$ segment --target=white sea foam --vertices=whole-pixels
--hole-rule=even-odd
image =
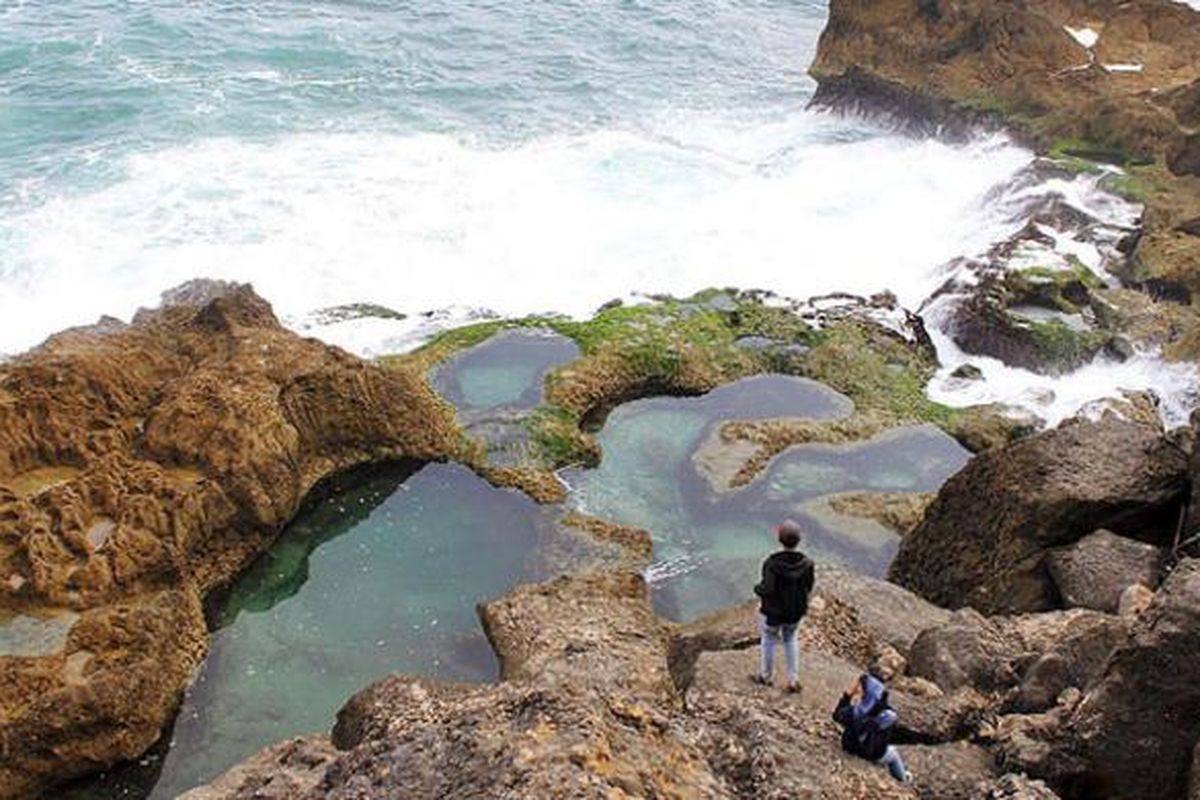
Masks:
[[[1057,180],[996,195],[995,191],[1029,165],[1033,155],[999,137],[959,146],[887,136],[823,114],[798,113],[788,117],[747,122],[691,114],[659,119],[643,128],[551,137],[504,149],[439,135],[302,134],[267,143],[217,139],[131,156],[119,182],[92,193],[67,194],[0,220],[0,352],[18,352],[60,328],[92,321],[102,312],[128,317],[139,306],[156,304],[159,291],[197,276],[253,282],[292,327],[365,355],[408,350],[438,329],[494,312],[505,316],[549,311],[584,317],[605,301],[637,292],[684,295],[708,286],[734,285],[798,297],[841,291],[865,295],[889,288],[906,307],[917,308],[948,276],[935,268],[960,255],[981,252],[1025,224],[1019,209],[1036,195],[1057,194],[1069,204],[1116,225],[1134,224],[1138,209],[1097,191],[1093,179]],[[1123,366],[1097,369],[1060,382],[981,362],[988,380],[970,389],[936,381],[930,393],[944,402],[1012,401],[1049,385],[1060,386],[1051,405],[1022,401],[1052,421],[1115,388],[1161,386],[1183,398],[1184,368],[1166,367],[1148,355]],[[355,301],[376,303],[409,314],[406,320],[361,319],[316,326],[312,311]],[[1068,232],[1055,232],[1055,250],[1101,267],[1100,253]]]
[[[1200,387],[1196,366],[1190,363],[1166,362],[1153,352],[1140,352],[1122,363],[1100,355],[1091,363],[1063,378],[1053,377],[1006,365],[997,359],[963,353],[938,326],[939,317],[949,310],[936,304],[926,312],[930,332],[943,366],[927,388],[931,399],[954,407],[998,403],[1033,412],[1048,426],[1054,426],[1084,409],[1095,400],[1102,398],[1120,398],[1126,392],[1148,392],[1157,399],[1160,416],[1168,427],[1185,424],[1191,411],[1200,403]],[[980,369],[982,379],[968,380],[951,377],[954,370],[968,363]]]
[[[26,348],[60,327],[92,321],[101,311],[122,316],[155,301],[160,290],[197,276],[250,281],[289,318],[341,303],[371,301],[409,314],[454,306],[487,307],[506,315],[553,310],[580,316],[629,291],[686,293],[715,284],[763,287],[796,297],[836,290],[867,293],[889,288],[913,306],[932,288],[928,267],[984,245],[993,233],[980,226],[979,200],[987,190],[1029,162],[1030,154],[997,138],[963,147],[863,134],[844,142],[847,122],[802,112],[787,118],[748,124],[706,117],[672,117],[638,130],[613,130],[539,140],[503,150],[435,135],[304,134],[261,145],[223,138],[132,156],[123,180],[96,192],[63,196],[0,221],[1,352]],[[345,340],[363,353],[381,348],[356,335]]]

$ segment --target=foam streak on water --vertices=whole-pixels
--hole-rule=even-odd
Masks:
[[[25,348],[58,327],[91,321],[101,310],[128,316],[138,305],[153,304],[159,290],[199,275],[253,282],[284,314],[302,320],[305,312],[335,304],[370,300],[410,314],[460,304],[488,308],[505,315],[553,311],[585,316],[603,302],[636,291],[682,293],[732,282],[798,296],[837,290],[869,293],[890,287],[911,303],[921,298],[927,268],[960,253],[979,233],[973,205],[988,189],[1028,161],[1028,154],[996,140],[963,147],[883,137],[867,130],[852,130],[854,141],[837,141],[832,128],[846,123],[799,111],[784,118],[748,122],[702,114],[665,118],[640,130],[605,130],[570,136],[552,135],[509,147],[486,147],[448,135],[296,134],[266,144],[214,138],[126,158],[122,179],[99,191],[54,199],[0,222],[8,263],[0,316],[15,323],[4,327],[0,350]],[[398,328],[384,328],[385,341],[361,343],[363,351],[382,348]]]

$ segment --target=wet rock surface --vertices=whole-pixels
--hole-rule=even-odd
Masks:
[[[1158,277],[1176,279],[1193,288],[1200,286],[1200,245],[1174,228],[1195,215],[1195,88],[1200,66],[1186,55],[1200,50],[1200,14],[1185,4],[1164,0],[1028,3],[973,0],[958,2],[891,0],[875,3],[834,0],[811,72],[820,84],[816,103],[886,113],[924,131],[961,132],[980,124],[1005,125],[1041,148],[1080,158],[1124,165],[1155,187],[1148,195],[1145,232],[1136,246],[1142,266]]]
[[[266,548],[311,489],[332,473],[369,461],[444,458],[455,445],[450,415],[416,375],[384,372],[345,353],[283,330],[268,304],[245,286],[198,281],[171,296],[161,309],[139,312],[131,326],[107,324],[65,331],[0,368],[0,487],[0,595],[0,606],[9,611],[71,609],[80,616],[60,652],[34,657],[0,656],[0,730],[6,754],[0,766],[0,796],[18,796],[141,753],[157,738],[206,649],[206,629],[199,605],[205,593],[227,581]]]
[[[981,454],[945,484],[920,526],[902,541],[889,577],[933,601],[951,607],[971,606],[986,613],[1033,611],[1055,608],[1059,601],[1044,566],[1047,549],[1069,544],[1101,527],[1153,541],[1165,542],[1173,535],[1178,506],[1186,498],[1187,458],[1155,429],[1107,416],[1098,422],[1073,421],[999,451]]]

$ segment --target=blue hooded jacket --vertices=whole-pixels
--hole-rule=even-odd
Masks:
[[[847,752],[873,761],[882,758],[890,742],[891,732],[898,719],[896,712],[889,707],[886,688],[882,682],[865,673],[860,679],[862,696],[858,703],[851,703],[849,695],[844,694],[834,712],[834,719],[843,726],[842,745]]]

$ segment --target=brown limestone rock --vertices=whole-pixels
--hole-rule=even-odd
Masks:
[[[723,780],[724,790],[718,797],[798,797],[828,800],[839,798],[917,798],[917,792],[892,780],[884,767],[846,754],[841,750],[839,728],[831,719],[832,708],[844,687],[861,671],[859,667],[832,656],[802,648],[800,670],[804,691],[798,696],[784,695],[779,689],[759,686],[747,679],[757,665],[757,651],[704,653],[698,661],[695,680],[687,694],[688,719],[678,723],[683,735],[703,754],[715,774]]]
[[[1023,775],[1007,774],[992,782],[977,789],[976,793],[970,796],[970,800],[1060,800],[1059,796],[1041,781],[1031,780]]]
[[[929,680],[948,692],[968,688],[995,695],[1002,705],[1021,711],[1041,711],[1053,706],[1061,693],[1070,688],[1086,689],[1104,670],[1108,657],[1128,636],[1128,621],[1122,618],[1081,609],[1011,617],[984,617],[970,610],[959,612],[952,623],[925,631],[917,639],[909,655],[909,674]]]
[[[573,511],[567,514],[559,521],[563,524],[587,534],[598,541],[615,544],[624,550],[639,563],[648,564],[652,556],[653,544],[650,533],[643,529],[620,525],[612,522]]]
[[[667,627],[649,608],[646,584],[640,573],[628,571],[563,576],[547,583],[519,586],[499,600],[480,605],[479,613],[486,633],[500,661],[502,679],[512,681],[537,679],[540,683],[570,684],[578,680],[583,664],[587,664],[588,683],[603,684],[664,699],[674,695],[665,657],[660,662],[650,654],[660,649],[665,652]]]
[[[0,671],[12,679],[0,682],[0,738],[7,750],[0,772],[0,797],[31,796],[45,786],[137,756],[157,738],[204,653],[206,636],[198,604],[205,593],[232,578],[267,547],[313,487],[336,472],[379,460],[446,458],[458,444],[452,415],[415,373],[387,372],[339,350],[284,330],[266,302],[245,285],[201,281],[169,293],[161,309],[140,311],[130,326],[109,321],[63,332],[0,367],[0,613],[80,613],[64,652],[18,658],[0,655]]]
[[[84,775],[120,760],[136,758],[158,739],[161,727],[176,708],[181,691],[191,679],[205,654],[207,634],[198,596],[192,589],[143,595],[131,601],[112,604],[84,613],[73,627],[62,652],[36,658],[0,657],[0,738],[5,756],[0,765],[0,797],[38,796],[40,787]]]
[[[312,791],[323,778],[330,763],[336,758],[337,752],[325,737],[296,737],[266,748],[246,761],[232,768],[210,784],[184,793],[178,800],[235,800],[239,798],[254,798],[258,800],[294,800]]]
[[[952,616],[950,612],[932,604],[912,592],[892,583],[835,567],[820,565],[817,570],[816,589],[818,594],[838,601],[853,609],[862,626],[870,632],[877,641],[889,643],[905,655],[921,631],[947,622]]]
[[[1050,609],[1057,604],[1054,588],[1043,567],[1047,549],[1068,544],[1101,527],[1163,541],[1174,534],[1171,519],[1186,487],[1187,468],[1185,456],[1156,430],[1108,416],[1096,422],[1075,421],[1001,449],[981,454],[945,484],[919,527],[903,540],[888,577],[934,602],[954,608],[972,606],[986,613],[1006,613]]]
[[[952,744],[932,745],[912,745],[899,747],[906,766],[913,776],[914,786],[921,800],[971,800],[980,785],[995,779],[997,775],[997,767],[994,757],[984,748],[965,742],[957,742]]]
[[[836,513],[874,520],[900,535],[906,535],[916,528],[924,517],[926,510],[936,497],[935,493],[888,493],[857,492],[830,496],[829,505]]]

